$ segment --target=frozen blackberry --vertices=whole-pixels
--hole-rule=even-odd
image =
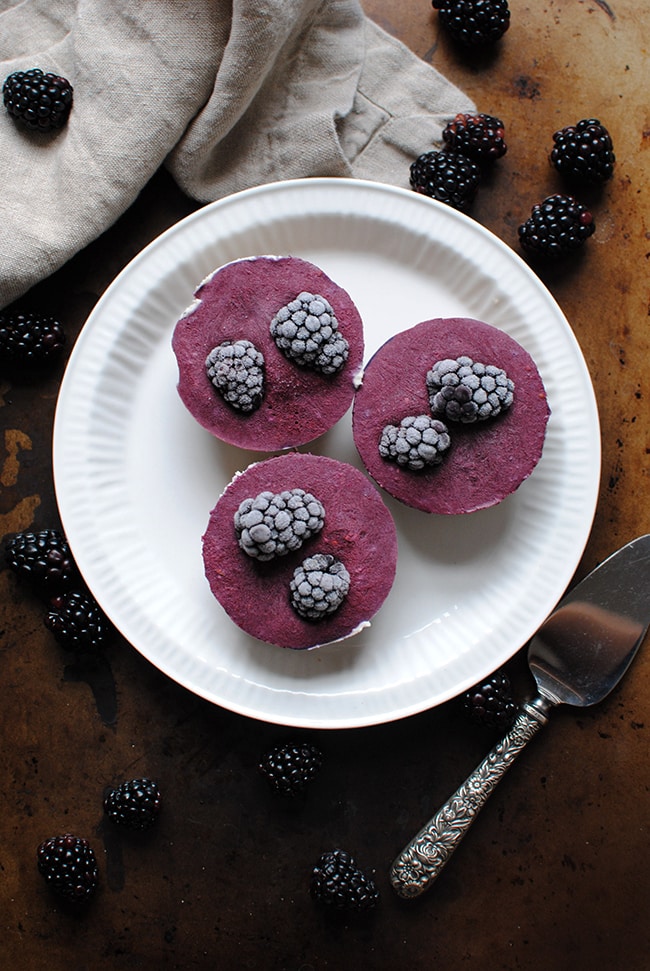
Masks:
[[[233,342],[225,341],[213,348],[206,360],[206,369],[209,380],[220,393],[226,402],[236,410],[246,413],[250,413],[258,408],[264,396],[264,356],[250,340],[240,339]]]
[[[474,723],[493,729],[505,730],[511,727],[517,714],[517,707],[513,698],[511,682],[505,671],[499,670],[484,681],[476,685],[465,694],[463,700],[463,706],[466,713]]]
[[[432,467],[440,464],[451,443],[447,428],[443,422],[426,415],[407,416],[401,420],[399,426],[390,424],[384,427],[379,444],[379,452],[382,457],[412,471],[418,471],[426,467]]]
[[[587,208],[572,197],[556,193],[546,198],[540,203],[533,206],[530,217],[518,228],[519,241],[523,249],[532,256],[536,255],[551,259],[563,257],[579,249],[595,231],[595,225],[592,214]]]
[[[461,356],[456,359],[446,359],[436,362],[426,376],[426,383],[432,413],[451,421],[467,424],[496,417],[511,406],[514,398],[514,383],[500,367],[475,362],[467,356]]]
[[[319,748],[310,743],[290,741],[272,748],[263,755],[259,764],[259,769],[274,792],[284,796],[294,796],[303,792],[320,771],[323,761],[323,755]]]
[[[68,834],[47,839],[40,844],[37,853],[37,863],[39,871],[54,894],[70,903],[82,904],[88,901],[95,891],[99,876],[95,854],[88,840]]]
[[[150,828],[158,817],[161,807],[161,796],[158,785],[152,780],[145,778],[139,778],[126,781],[108,791],[105,796],[103,804],[106,815],[117,825],[134,830],[144,830]]]
[[[447,204],[458,210],[467,209],[475,197],[480,181],[480,169],[472,160],[459,153],[442,152],[433,150],[420,155],[410,166],[410,185],[414,191]]]
[[[266,491],[253,498],[247,498],[240,505],[234,516],[234,525],[240,547],[248,555],[261,561],[266,561],[299,549],[304,542],[323,528],[325,513],[323,505],[316,497],[300,488],[296,488],[277,494]]]
[[[353,857],[341,848],[321,854],[312,872],[310,891],[312,896],[316,901],[338,909],[360,911],[368,911],[375,907],[379,898],[379,893],[373,880],[359,869]]]
[[[503,36],[510,26],[510,11],[506,0],[432,0],[432,7],[438,10],[440,22],[454,40],[467,47],[483,47],[493,44]]]
[[[89,593],[78,591],[63,592],[52,599],[50,608],[44,619],[45,626],[51,631],[59,644],[67,650],[78,652],[96,651],[102,648],[108,641],[112,631],[110,623],[97,603]]]
[[[312,620],[319,620],[332,614],[340,607],[349,593],[350,585],[350,576],[343,563],[330,554],[318,553],[305,559],[295,570],[290,584],[291,604],[300,616]]]
[[[5,562],[19,577],[28,581],[43,591],[58,591],[68,588],[79,580],[79,574],[67,541],[63,534],[58,529],[47,529],[36,532],[24,531],[16,534],[5,544]]]
[[[296,298],[278,311],[271,323],[271,334],[277,346],[285,356],[300,366],[312,369],[326,375],[336,374],[342,369],[349,356],[349,343],[338,331],[338,323],[333,308],[323,296],[302,291]]]
[[[0,367],[7,372],[7,368],[36,369],[46,367],[58,359],[66,343],[65,333],[61,323],[52,317],[33,313],[19,313],[15,314],[0,314]]]
[[[459,113],[444,129],[442,135],[443,140],[447,147],[462,154],[480,164],[490,163],[506,154],[505,129],[503,122],[494,116],[481,113],[477,114]]]
[[[45,131],[60,129],[66,122],[73,104],[73,89],[70,83],[64,78],[52,73],[45,73],[40,69],[34,68],[29,70],[14,72],[5,79],[3,86],[3,94],[4,104],[9,114],[32,130]]]
[[[598,119],[584,119],[573,125],[565,127],[553,133],[554,146],[550,155],[550,161],[561,175],[576,182],[598,185],[608,181],[613,175],[615,160],[610,134]]]

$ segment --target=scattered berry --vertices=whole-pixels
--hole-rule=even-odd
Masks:
[[[373,880],[358,868],[354,859],[346,851],[336,849],[322,854],[312,872],[310,891],[313,898],[322,903],[340,909],[360,911],[368,911],[375,907],[379,898],[379,894]]]
[[[46,367],[58,359],[65,345],[66,339],[62,324],[53,318],[33,313],[0,314],[0,364],[5,370],[9,366],[16,368],[34,369]]]
[[[111,790],[105,796],[103,805],[106,815],[118,825],[134,830],[145,830],[152,826],[159,814],[161,807],[161,797],[159,789],[156,783],[146,778],[128,780]]]
[[[432,412],[449,420],[466,424],[489,419],[497,416],[511,406],[514,398],[514,382],[509,378],[504,370],[494,365],[485,365],[466,356],[455,359],[447,359],[437,362],[425,377]]]
[[[561,257],[578,250],[595,231],[593,216],[586,207],[569,196],[555,194],[533,206],[530,217],[518,229],[519,240],[523,249],[530,254],[551,258]]]
[[[491,675],[488,679],[478,684],[465,694],[463,702],[464,709],[474,723],[493,729],[505,730],[511,727],[517,714],[517,706],[513,700],[511,683],[506,673],[500,670]]]
[[[8,566],[17,573],[19,577],[28,581],[41,590],[54,592],[66,589],[79,580],[79,574],[67,541],[58,529],[47,529],[38,532],[24,531],[16,534],[5,544],[5,560]]]
[[[612,177],[615,163],[612,141],[609,133],[598,119],[583,119],[576,124],[557,131],[553,134],[554,147],[550,155],[550,161],[560,174],[573,181],[598,185],[604,183]]]
[[[480,164],[490,163],[506,154],[505,130],[503,122],[496,117],[482,113],[476,114],[459,113],[444,129],[442,135],[443,140],[450,149],[460,152],[467,157]]]
[[[333,309],[327,300],[319,295],[302,291],[294,300],[280,309],[271,322],[271,333],[277,346],[287,357],[298,365],[316,370],[327,375],[335,374],[342,369],[349,355],[348,341],[338,332],[338,323]]]
[[[98,880],[98,870],[95,855],[88,841],[70,834],[50,838],[41,843],[37,852],[38,868],[53,893],[67,901],[77,904],[85,903],[94,893]]]
[[[25,71],[18,71],[8,76],[3,85],[3,94],[4,104],[10,115],[31,129],[41,131],[60,129],[67,121],[73,102],[73,88],[65,78],[35,68]]]
[[[432,467],[440,464],[451,443],[447,428],[443,422],[425,415],[403,417],[399,426],[391,425],[384,426],[379,443],[379,452],[383,459],[394,462],[412,471],[418,471],[426,467]]]
[[[467,47],[482,47],[493,44],[503,36],[510,26],[510,13],[507,0],[432,0],[432,7],[438,10],[440,22],[454,40]]]
[[[312,620],[319,620],[332,614],[341,606],[348,594],[350,586],[350,576],[343,563],[330,554],[318,553],[305,559],[295,570],[290,584],[291,600],[292,606],[301,617]]]
[[[241,339],[234,342],[224,341],[210,352],[205,362],[208,378],[227,403],[235,409],[244,413],[249,413],[257,409],[261,403],[264,393],[264,356],[250,340]]]
[[[323,528],[325,511],[321,501],[298,487],[278,494],[267,491],[261,493],[256,497],[243,500],[234,516],[234,526],[241,549],[250,556],[263,562],[299,549],[304,542]]]
[[[293,796],[302,793],[319,772],[323,761],[322,752],[313,744],[306,742],[289,742],[274,747],[264,754],[259,764],[259,770],[265,776],[270,787],[282,796]]]
[[[99,650],[107,643],[112,629],[110,623],[97,603],[89,593],[77,591],[69,591],[52,598],[50,609],[44,619],[45,626],[51,631],[59,644],[67,650],[82,652]]]
[[[475,197],[480,181],[480,169],[472,160],[459,153],[442,152],[433,150],[420,155],[410,166],[410,184],[414,191],[447,204],[458,210],[467,209]]]

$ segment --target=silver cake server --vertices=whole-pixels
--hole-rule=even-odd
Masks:
[[[521,705],[513,727],[397,857],[391,867],[390,878],[393,887],[402,898],[418,897],[437,877],[502,777],[525,746],[547,722],[550,712],[561,703],[577,706],[590,706],[603,700],[623,677],[645,637],[650,621],[650,538],[650,534],[635,539],[606,559],[563,598],[529,643],[528,662],[537,686],[537,696]]]

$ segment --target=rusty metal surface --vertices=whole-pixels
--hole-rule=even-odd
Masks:
[[[0,965],[9,969],[263,969],[285,971],[482,968],[497,971],[650,968],[648,835],[650,655],[642,650],[629,677],[597,710],[562,711],[500,787],[443,875],[426,895],[410,904],[392,895],[387,874],[395,854],[484,755],[494,738],[467,724],[456,701],[395,724],[346,732],[309,732],[326,753],[325,767],[306,800],[295,805],[273,799],[256,772],[257,759],[268,744],[297,734],[213,707],[170,681],[123,641],[113,644],[103,661],[81,665],[58,648],[42,623],[43,607],[8,570],[0,571],[2,717],[0,795]],[[494,54],[476,59],[460,53],[440,31],[435,13],[425,0],[365,0],[364,8],[378,23],[467,91],[481,109],[505,120],[509,148],[471,210],[475,218],[516,249],[516,229],[534,203],[560,186],[547,160],[553,130],[584,117],[600,117],[612,134],[617,156],[615,179],[591,199],[598,229],[576,264],[539,273],[563,309],[582,348],[595,383],[602,426],[603,472],[595,525],[577,575],[634,536],[649,531],[649,240],[647,179],[650,132],[647,98],[649,28],[644,5],[634,0],[548,0],[532,3],[511,0],[512,26]],[[59,524],[52,485],[50,440],[60,371],[43,381],[0,384],[3,439],[0,460],[0,534]],[[194,208],[162,171],[115,227],[21,301],[63,318],[72,342],[99,296],[124,264],[162,230]],[[52,900],[36,870],[35,848],[44,837],[71,830],[92,840],[102,872],[99,893],[83,917],[69,916]],[[378,910],[364,919],[338,918],[315,907],[307,891],[311,866],[321,852],[341,844],[374,873],[382,896]],[[126,838],[104,823],[100,799],[106,785],[139,774],[158,778],[166,800],[159,824],[143,838]],[[529,688],[520,656],[509,666],[518,693]]]

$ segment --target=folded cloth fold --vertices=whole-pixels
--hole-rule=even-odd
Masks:
[[[364,15],[358,0],[183,0],[150,0],[144,5],[128,0],[27,0],[0,0],[0,54],[2,80],[15,71],[35,67],[66,77],[74,87],[74,105],[66,126],[57,132],[31,132],[2,111],[0,115],[0,157],[5,173],[0,224],[0,308],[7,306],[106,230],[129,206],[159,167],[165,164],[181,189],[202,204],[242,189],[282,179],[318,176],[357,177],[408,186],[408,164],[417,154],[440,143],[442,127],[456,112],[474,108],[465,94]]]

